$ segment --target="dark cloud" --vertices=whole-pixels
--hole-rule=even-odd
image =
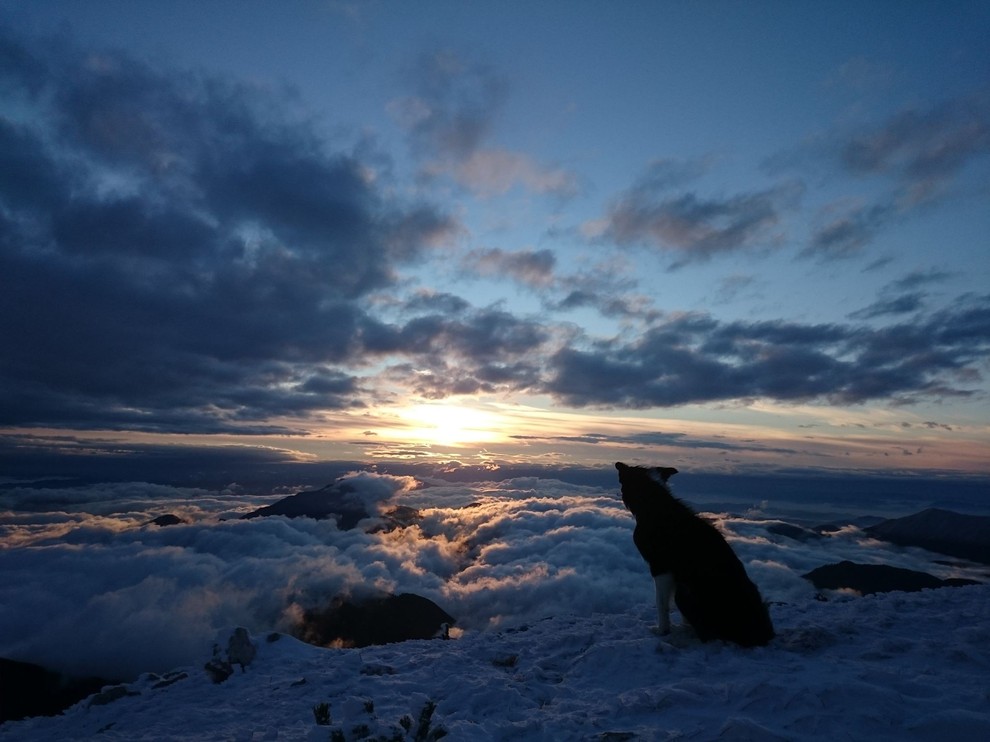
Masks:
[[[980,197],[980,182],[974,179],[975,186],[967,185],[964,179],[965,171],[986,166],[990,147],[990,98],[985,90],[943,101],[907,107],[879,121],[836,128],[791,150],[778,153],[764,162],[764,170],[773,175],[796,169],[805,176],[809,173],[839,175],[869,181],[880,189],[877,194],[862,202],[833,204],[822,211],[801,256],[827,260],[856,257],[885,229],[913,216],[920,209],[950,198]]]
[[[477,361],[506,360],[536,353],[549,338],[548,330],[539,322],[520,318],[498,308],[478,309],[459,319],[437,313],[414,318],[400,326],[381,327],[375,338],[365,337],[366,348],[382,353],[397,353],[429,357],[441,356],[452,360]]]
[[[546,391],[567,404],[643,408],[736,399],[819,400],[848,404],[877,399],[908,401],[922,397],[942,397],[974,394],[965,384],[976,379],[990,351],[990,297],[980,297],[908,323],[874,329],[853,325],[802,325],[784,322],[722,323],[706,315],[695,314],[670,317],[631,342],[601,342],[586,349],[562,348],[551,359]]]
[[[927,198],[969,163],[990,153],[990,108],[986,95],[975,95],[948,100],[926,107],[916,106],[903,110],[877,126],[867,127],[852,134],[839,151],[842,165],[850,172],[859,175],[887,175],[898,180],[915,200]]]
[[[557,310],[570,310],[584,308],[594,308],[604,316],[629,319],[638,318],[652,320],[659,316],[660,312],[654,309],[650,302],[616,296],[610,292],[588,288],[570,290],[562,300],[548,303],[550,307]]]
[[[913,313],[923,308],[926,296],[925,292],[912,292],[895,297],[878,301],[861,310],[848,314],[851,319],[869,319],[886,316]]]
[[[834,209],[830,209],[823,223],[814,230],[808,245],[801,253],[801,257],[812,257],[824,260],[833,260],[858,256],[888,222],[897,215],[897,209],[891,204],[875,204],[867,206],[859,205],[844,209],[837,215]]]
[[[952,277],[952,274],[947,272],[933,269],[928,271],[914,271],[891,283],[891,288],[898,290],[912,290],[933,284],[942,283]]]
[[[305,417],[313,411],[359,405],[356,379],[326,365],[345,364],[364,351],[360,337],[377,332],[362,300],[371,292],[394,284],[397,265],[413,260],[456,228],[451,219],[429,204],[399,202],[384,195],[368,176],[366,164],[347,152],[331,152],[312,122],[290,119],[283,96],[227,80],[155,68],[122,55],[79,52],[67,44],[26,44],[5,36],[0,45],[5,60],[0,83],[18,103],[16,118],[0,117],[0,273],[5,277],[0,344],[18,350],[0,359],[1,423],[192,431],[261,430],[248,424],[281,415]]]
[[[642,244],[678,254],[677,264],[707,259],[716,254],[759,245],[771,245],[777,240],[775,231],[781,220],[782,211],[799,195],[801,188],[795,185],[787,186],[722,198],[703,198],[691,192],[672,194],[668,190],[675,181],[665,169],[654,165],[628,190],[619,196],[607,213],[604,237],[622,245]]]
[[[636,292],[637,284],[635,280],[617,270],[615,265],[604,263],[587,267],[575,274],[559,276],[553,286],[558,292],[555,298],[543,298],[548,309],[566,311],[584,308],[593,308],[606,317],[624,319],[634,319],[652,322],[661,315],[655,307],[653,298]]]
[[[471,305],[465,299],[449,293],[421,290],[405,303],[404,309],[408,312],[415,313],[425,312],[452,315],[463,313],[469,309]]]
[[[590,433],[574,436],[540,436],[522,435],[510,436],[515,439],[522,440],[614,446],[620,445],[650,448],[656,447],[663,448],[711,449],[726,451],[754,451],[789,454],[797,453],[794,449],[774,447],[743,441],[731,441],[701,438],[682,433],[651,432],[622,435],[599,433]]]

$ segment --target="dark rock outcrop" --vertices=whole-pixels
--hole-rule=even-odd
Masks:
[[[341,530],[353,529],[359,521],[371,516],[363,502],[356,494],[357,490],[353,485],[345,481],[339,480],[319,490],[301,492],[284,498],[268,506],[263,507],[241,516],[244,519],[267,516],[283,515],[290,518],[307,517],[319,520],[333,518]]]
[[[913,592],[928,589],[974,584],[979,584],[975,581],[955,578],[944,580],[928,573],[885,565],[871,564],[860,564],[849,561],[843,561],[817,568],[801,576],[811,581],[817,589],[852,589],[863,595],[894,591]]]
[[[362,647],[419,639],[431,639],[441,634],[456,621],[431,600],[414,594],[396,594],[356,601],[336,599],[327,610],[306,610],[302,624],[292,633],[303,641],[320,646]]]
[[[250,636],[245,628],[238,627],[232,633],[228,640],[226,652],[221,649],[220,645],[214,644],[212,658],[204,665],[204,669],[213,682],[219,684],[228,679],[234,672],[234,665],[240,665],[241,672],[245,672],[247,667],[254,659],[257,653],[257,648],[251,640]]]
[[[966,515],[943,509],[931,508],[913,515],[885,521],[865,529],[870,536],[898,545],[920,547],[932,551],[985,564],[990,564],[990,516]]]
[[[146,525],[153,525],[161,527],[183,524],[187,523],[188,521],[173,514],[169,513],[157,517],[145,524]]]
[[[105,686],[115,681],[96,677],[82,678],[72,678],[31,663],[0,658],[0,723],[35,716],[49,716],[56,715],[78,702],[98,692]]]
[[[88,701],[88,707],[107,705],[126,697],[140,696],[140,692],[131,689],[122,684],[109,687],[94,695]]]
[[[281,499],[271,505],[260,508],[241,516],[242,519],[280,515],[291,518],[304,517],[320,520],[333,518],[340,530],[354,529],[361,520],[375,518],[365,527],[369,533],[388,532],[413,525],[421,519],[420,512],[415,508],[402,505],[394,506],[379,515],[370,511],[358,495],[355,486],[344,480],[339,480],[319,490],[301,492]]]
[[[368,533],[389,532],[414,525],[423,518],[418,509],[407,506],[399,505],[382,514],[380,521],[372,526],[368,529]]]

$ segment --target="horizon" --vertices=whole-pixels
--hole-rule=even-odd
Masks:
[[[421,4],[298,2],[283,8],[264,3],[53,2],[6,2],[0,10],[0,311],[0,489],[130,481],[219,489],[232,484],[274,492],[326,483],[345,468],[498,479],[519,471],[603,487],[614,460],[680,468],[686,494],[728,484],[747,493],[844,489],[867,503],[927,496],[980,509],[990,486],[990,269],[986,238],[990,231],[990,5],[976,2],[888,5],[585,3],[500,8],[435,0]]]

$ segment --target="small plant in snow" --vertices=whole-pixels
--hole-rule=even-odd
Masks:
[[[437,703],[427,700],[415,722],[410,715],[403,715],[397,724],[387,725],[360,723],[350,728],[349,733],[340,728],[336,728],[331,731],[330,742],[355,742],[359,740],[371,740],[375,742],[433,742],[447,736],[448,732],[441,726],[433,724],[433,716]],[[363,703],[364,711],[372,717],[374,713],[374,703],[370,699]],[[319,707],[326,706],[326,717],[329,724],[329,704],[320,704],[314,708],[314,715]]]
[[[436,707],[436,703],[431,700],[427,701],[420,713],[419,720],[414,738],[415,742],[430,742],[441,738],[447,735],[447,731],[442,726],[432,727],[432,717]]]
[[[330,704],[325,702],[324,702],[314,705],[312,710],[317,725],[327,726],[331,725]]]

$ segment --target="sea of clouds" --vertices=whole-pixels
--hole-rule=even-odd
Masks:
[[[279,498],[246,494],[235,487],[219,492],[132,483],[44,489],[10,487],[0,495],[0,657],[29,661],[69,673],[128,678],[146,671],[163,671],[199,660],[220,629],[238,624],[254,632],[291,631],[305,609],[325,606],[334,596],[411,592],[430,598],[458,619],[458,629],[468,631],[510,626],[555,615],[624,612],[653,602],[653,583],[631,540],[633,522],[614,489],[587,487],[541,478],[520,478],[499,482],[462,484],[362,472],[348,476],[370,513],[382,513],[399,504],[418,508],[423,516],[414,526],[368,533],[369,521],[344,532],[331,520],[271,517],[242,520],[239,516]],[[964,570],[934,563],[925,551],[892,547],[869,538],[850,524],[825,538],[805,542],[769,533],[766,515],[714,513],[714,517],[768,600],[789,603],[812,601],[816,590],[799,575],[824,564],[846,559],[921,569],[942,576],[967,576]],[[148,521],[169,512],[188,522],[159,528]]]

